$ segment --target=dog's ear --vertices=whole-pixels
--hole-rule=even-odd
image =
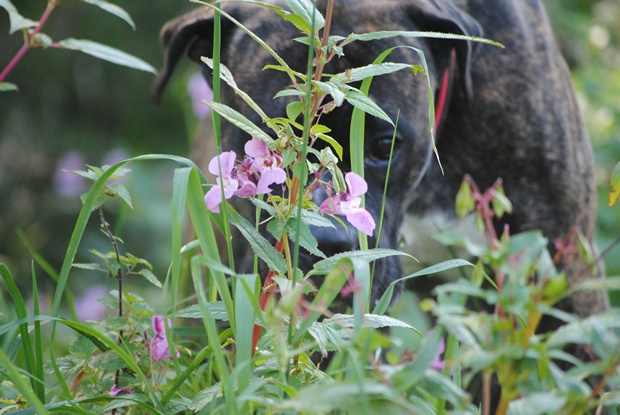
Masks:
[[[483,36],[483,30],[479,23],[471,16],[453,4],[451,0],[440,1],[436,0],[421,0],[416,2],[408,8],[409,14],[417,28],[421,30],[479,37]],[[471,69],[475,46],[474,42],[461,40],[444,40],[440,39],[429,41],[434,60],[437,66],[436,70],[442,71],[449,65],[451,52],[455,49],[458,59],[459,72],[462,84],[467,95],[471,97],[473,90],[471,75]]]
[[[164,25],[160,34],[161,41],[165,49],[164,56],[164,64],[154,84],[153,92],[155,100],[159,100],[178,63],[183,57],[185,53],[195,62],[200,63],[200,56],[211,56],[214,25],[214,12],[212,8],[204,7],[192,11],[173,20]],[[233,26],[227,19],[222,18],[222,38],[226,39]]]

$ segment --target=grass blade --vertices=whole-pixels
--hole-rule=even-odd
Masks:
[[[28,315],[26,305],[23,297],[10,271],[4,264],[0,264],[0,274],[13,301],[15,308],[15,313],[18,319],[27,319]],[[31,380],[32,388],[36,390],[39,387],[37,382],[34,379],[35,375],[35,358],[27,322],[19,326],[22,348],[26,371],[31,375]]]
[[[36,409],[38,415],[46,415],[49,413],[43,404],[38,398],[30,386],[24,381],[17,368],[12,364],[10,360],[4,352],[0,349],[0,365],[6,370],[8,377],[18,390],[21,393],[28,403]]]
[[[33,374],[37,380],[36,388],[34,388],[35,392],[40,400],[45,404],[45,389],[44,366],[44,362],[41,329],[41,325],[40,321],[36,320],[34,322],[34,353],[35,369]],[[33,262],[32,264],[32,285],[33,307],[33,315],[37,317],[40,313],[40,309],[39,292],[35,267]]]

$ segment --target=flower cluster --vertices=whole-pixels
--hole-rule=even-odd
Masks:
[[[236,163],[236,154],[231,151],[221,153],[210,160],[208,167],[209,172],[216,176],[216,185],[209,190],[205,197],[205,202],[209,210],[215,213],[219,213],[219,207],[222,202],[222,194],[226,200],[234,196],[247,198],[272,192],[272,185],[285,183],[287,176],[283,168],[282,156],[275,152],[271,151],[263,141],[253,138],[245,144],[245,158],[240,163]],[[362,197],[368,190],[367,184],[363,178],[355,173],[350,172],[345,175],[347,191],[330,195],[320,206],[320,213],[345,216],[348,222],[357,229],[367,235],[372,237],[375,227],[375,222],[371,214],[362,207]]]
[[[208,169],[210,173],[216,176],[216,185],[209,190],[205,197],[205,203],[212,212],[219,213],[219,206],[222,202],[222,186],[225,199],[229,199],[234,196],[246,198],[269,193],[273,190],[270,186],[284,183],[286,179],[286,173],[282,167],[282,157],[278,154],[271,151],[264,142],[255,138],[246,143],[244,148],[246,156],[242,162],[235,166],[236,155],[233,151],[224,152],[214,158],[209,162]]]

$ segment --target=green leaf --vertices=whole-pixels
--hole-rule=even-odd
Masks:
[[[370,262],[392,256],[406,256],[410,258],[415,259],[414,257],[406,253],[400,251],[388,249],[370,249],[363,251],[351,251],[340,253],[315,263],[313,268],[310,274],[313,275],[319,274],[319,275],[328,273],[335,267],[337,263],[343,259],[358,259]]]
[[[196,319],[201,319],[203,316],[201,306],[197,305],[193,305],[176,312],[174,316],[177,318]],[[222,321],[228,321],[228,317],[225,306],[223,302],[218,302],[214,303],[208,303],[207,308],[209,309],[209,313],[213,316],[214,319]]]
[[[374,116],[387,122],[394,127],[394,123],[388,115],[370,98],[362,93],[358,90],[352,89],[346,93],[345,98],[346,101],[356,108],[360,109],[364,112]]]
[[[259,115],[265,123],[269,118],[267,115],[253,99],[245,92],[239,88],[233,76],[231,71],[224,65],[220,62],[220,78],[229,85],[242,100]],[[201,57],[201,61],[206,64],[209,68],[213,70],[214,66],[213,60],[207,57]]]
[[[71,50],[75,50],[115,64],[155,74],[156,70],[151,65],[140,59],[124,52],[109,46],[105,45],[89,40],[69,38],[58,42],[59,47]]]
[[[14,91],[18,91],[18,88],[16,84],[5,82],[0,82],[0,92],[7,92]]]
[[[230,221],[241,233],[251,246],[254,253],[264,261],[272,270],[276,271],[282,275],[285,275],[287,271],[287,266],[285,261],[281,254],[270,244],[268,240],[263,237],[248,220],[232,209],[230,209]]]
[[[330,95],[333,99],[336,107],[340,107],[344,103],[345,97],[345,92],[342,87],[338,85],[333,82],[313,81],[313,84],[317,86],[322,93]]]
[[[10,0],[0,0],[0,7],[5,9],[8,14],[9,18],[9,34],[13,34],[17,31],[24,29],[32,28],[36,26],[37,22],[22,16],[11,2]]]
[[[445,39],[471,41],[487,44],[501,48],[505,48],[501,43],[484,38],[478,37],[454,34],[426,31],[378,31],[374,32],[361,34],[352,34],[348,36],[343,45],[350,43],[353,41],[362,41],[364,42],[397,37],[414,38],[441,39]]]
[[[620,161],[614,168],[610,180],[610,191],[608,201],[610,207],[614,206],[620,198]]]
[[[82,0],[82,1],[92,5],[96,6],[105,11],[116,16],[124,21],[129,25],[135,30],[135,25],[130,15],[125,10],[118,6],[114,4],[104,0]]]
[[[28,314],[25,302],[21,292],[17,286],[12,274],[6,266],[2,263],[0,263],[0,275],[4,282],[6,288],[9,293],[14,304],[15,313],[18,319],[28,319]],[[20,324],[19,329],[23,354],[24,356],[27,373],[34,375],[35,374],[36,362],[31,338],[28,330],[28,326],[26,323]],[[33,377],[31,379],[31,384],[33,389],[37,390],[37,384]]]
[[[458,217],[462,218],[468,215],[474,208],[474,201],[470,186],[467,180],[463,180],[459,190],[456,197],[456,204],[455,209]]]
[[[267,230],[278,240],[281,238],[285,230],[289,233],[290,238],[295,242],[297,239],[295,221],[291,219],[289,222],[285,222],[279,219],[274,219],[268,223]],[[318,247],[318,242],[312,234],[308,225],[303,222],[300,226],[300,233],[301,235],[300,244],[305,250],[314,255],[321,258],[326,258],[326,256]],[[303,221],[303,215],[302,217],[302,223]]]
[[[432,362],[437,358],[440,343],[442,339],[440,330],[435,329],[429,333],[425,334],[420,347],[416,352],[415,359],[412,363],[407,365],[393,376],[391,380],[396,388],[401,391],[407,391],[422,379],[426,370],[431,367]]]
[[[304,106],[303,102],[299,101],[295,101],[290,103],[286,106],[286,112],[287,116],[291,121],[295,121],[303,111],[304,107]]]
[[[144,278],[149,282],[158,288],[162,288],[162,285],[158,278],[156,277],[152,271],[146,268],[143,268],[137,273]]]
[[[395,287],[399,283],[407,280],[439,273],[460,267],[467,266],[474,266],[470,262],[460,259],[451,259],[425,268],[419,271],[393,281],[388,287],[376,305],[373,311],[374,314],[384,314],[391,303]]]
[[[271,137],[243,115],[232,108],[224,104],[212,102],[208,105],[220,115],[232,124],[239,128],[251,136],[258,138],[268,144],[272,143],[274,141]]]
[[[309,28],[314,27],[315,32],[317,32],[324,27],[325,21],[322,15],[311,0],[287,0],[287,4],[290,10],[296,15],[300,16],[306,23]],[[314,24],[313,21],[313,15],[314,17]]]
[[[35,408],[38,415],[46,415],[49,413],[45,408],[32,389],[23,379],[17,368],[12,364],[10,360],[4,352],[0,349],[0,364],[4,369],[9,380],[14,384],[16,388],[29,404]]]
[[[346,410],[346,413],[363,413],[362,408],[356,408],[359,410],[352,410],[354,405],[358,405],[363,398],[375,398],[379,397],[396,399],[395,394],[389,386],[368,380],[361,383],[341,383],[325,382],[307,386],[301,389],[298,394],[291,399],[282,403],[282,407],[300,413],[326,414],[331,413],[339,409]]]
[[[248,275],[237,279],[235,287],[235,310],[237,323],[235,337],[235,361],[236,367],[240,369],[239,378],[240,390],[245,389],[252,375],[252,356],[253,354],[252,343],[255,314],[253,306],[254,288],[256,284],[256,275]]]
[[[367,78],[377,76],[389,74],[400,71],[404,69],[410,69],[412,65],[399,63],[387,62],[383,63],[372,64],[360,67],[349,69],[344,72],[334,75],[330,80],[340,82],[349,83],[361,81]]]

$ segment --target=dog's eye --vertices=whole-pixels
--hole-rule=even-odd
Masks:
[[[392,136],[387,136],[372,141],[369,146],[367,154],[368,158],[374,161],[383,161],[387,162],[389,160],[392,143]],[[397,137],[394,144],[394,152],[393,156],[395,155],[401,140]]]

